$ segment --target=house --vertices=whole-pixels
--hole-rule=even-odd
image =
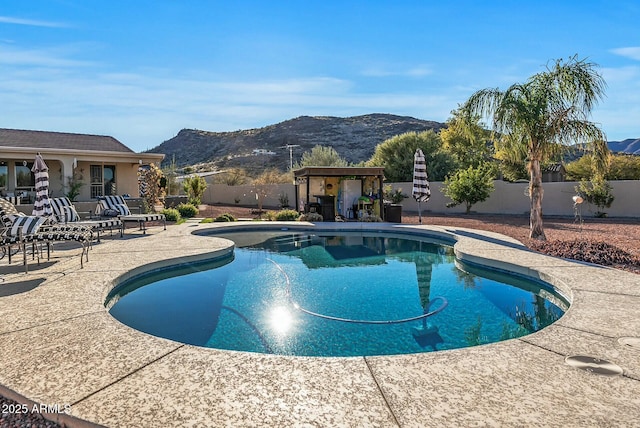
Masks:
[[[276,155],[276,153],[272,151],[270,151],[266,149],[253,149],[252,154],[253,155]]]
[[[49,184],[51,196],[56,197],[65,195],[74,183],[78,183],[79,190],[78,201],[89,201],[103,195],[116,194],[128,194],[132,197],[139,197],[138,178],[138,167],[152,163],[159,165],[164,158],[164,154],[146,153],[136,153],[114,138],[109,136],[26,130],[0,129],[0,196],[16,196],[19,203],[32,203],[34,199],[35,178],[31,170],[37,152],[42,155],[49,169]]]
[[[565,181],[566,174],[566,170],[564,166],[560,163],[553,163],[543,168],[542,173],[542,182],[561,182]]]

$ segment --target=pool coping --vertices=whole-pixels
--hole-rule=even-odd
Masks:
[[[402,225],[383,223],[323,223],[318,225],[283,222],[228,224],[200,224],[191,222],[166,229],[149,228],[146,235],[128,233],[124,239],[105,239],[90,251],[90,260],[81,270],[73,249],[54,252],[54,264],[4,275],[2,284],[47,278],[31,291],[0,298],[0,394],[50,406],[50,417],[73,426],[184,426],[462,426],[477,425],[612,426],[637,424],[640,419],[640,350],[618,340],[625,337],[640,337],[640,276],[618,270],[545,256],[531,251],[512,238],[490,232],[433,225]],[[257,229],[267,226],[278,228],[306,227],[427,234],[455,241],[454,250],[460,260],[509,271],[550,283],[573,303],[563,317],[551,326],[526,337],[476,347],[412,355],[336,358],[277,356],[200,348],[146,335],[117,322],[104,309],[104,299],[116,282],[178,260],[201,260],[233,250],[232,242],[201,235],[206,230],[233,227]],[[568,365],[564,358],[577,354],[611,362],[624,370],[621,376],[605,376]],[[54,411],[70,406],[72,416]]]

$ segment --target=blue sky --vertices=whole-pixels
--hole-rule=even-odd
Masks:
[[[640,3],[634,1],[455,1],[404,0],[384,1],[321,1],[109,0],[2,0],[0,7],[0,127],[111,135],[137,152],[152,148],[186,128],[219,131],[258,128],[302,115],[350,116],[371,113],[389,113],[445,122],[452,111],[475,91],[487,87],[505,88],[542,70],[549,60],[577,55],[596,63],[608,86],[606,97],[593,112],[592,120],[600,124],[610,140],[640,138]]]

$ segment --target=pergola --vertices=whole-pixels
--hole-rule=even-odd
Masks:
[[[305,190],[305,208],[310,206],[312,196],[321,199],[324,195],[311,195],[311,178],[336,179],[340,181],[344,179],[357,180],[361,181],[360,196],[365,194],[364,184],[368,179],[378,185],[372,186],[372,191],[375,186],[373,197],[382,202],[383,194],[384,167],[328,167],[321,166],[317,167],[305,167],[294,171],[294,175],[296,186],[296,206],[299,210],[300,194],[300,189],[303,185]],[[380,209],[381,216],[384,216],[384,210]]]

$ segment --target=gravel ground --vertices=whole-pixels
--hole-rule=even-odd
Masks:
[[[582,224],[574,222],[574,218],[544,218],[544,227],[547,240],[560,246],[566,246],[577,240],[605,243],[631,255],[635,262],[613,266],[620,269],[640,274],[640,219],[606,218],[584,218]],[[537,243],[529,238],[529,220],[528,216],[436,214],[426,212],[423,216],[423,224],[429,224],[450,227],[460,227],[491,231],[515,238],[530,247],[537,248]],[[16,403],[0,395],[0,406],[4,412],[0,416],[0,427],[15,428],[46,428],[61,427],[57,424],[46,420],[38,413],[5,413],[4,409]],[[232,214],[237,218],[257,218],[251,208],[232,206],[209,206],[199,216],[214,217],[224,213]],[[419,224],[417,213],[405,212],[402,217],[402,224]]]

